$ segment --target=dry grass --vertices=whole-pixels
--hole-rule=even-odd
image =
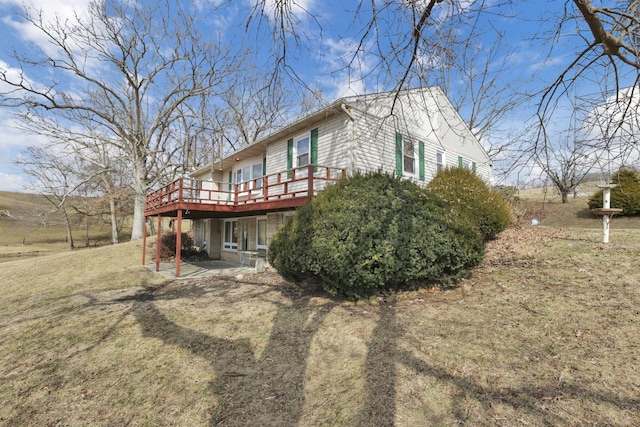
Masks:
[[[58,251],[67,248],[66,240],[67,236],[60,214],[51,214],[51,204],[41,195],[0,191],[0,212],[8,212],[11,216],[0,215],[0,262]],[[90,245],[94,245],[110,243],[110,226],[99,217],[95,217],[90,220],[89,233]],[[72,222],[72,232],[76,246],[84,246],[85,226],[84,219],[77,215]],[[124,227],[121,233],[121,238],[125,238],[130,232],[130,227]]]
[[[640,338],[637,327],[640,320],[640,229],[612,228],[610,245],[601,245],[599,228],[564,229],[522,226],[508,230],[490,244],[484,264],[456,288],[409,292],[356,304],[332,299],[315,288],[294,286],[271,274],[164,282],[139,266],[140,247],[133,243],[4,263],[1,267],[0,331],[0,425],[105,425],[353,426],[482,425],[640,425]]]
[[[590,228],[597,229],[602,227],[601,219],[593,214],[588,207],[588,196],[581,196],[576,198],[570,198],[567,204],[562,204],[560,197],[526,199],[522,200],[519,206],[520,213],[525,223],[530,223],[531,219],[538,219],[541,224],[551,227],[572,228]],[[612,220],[610,224],[611,229],[640,229],[640,216],[631,217],[615,216]]]

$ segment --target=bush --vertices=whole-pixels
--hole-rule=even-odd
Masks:
[[[281,228],[272,241],[269,251],[270,262],[285,278],[296,281],[308,280],[319,281],[329,293],[355,299],[372,295],[380,291],[401,288],[428,282],[450,283],[468,274],[469,269],[480,262],[485,245],[476,230],[449,214],[449,209],[443,201],[410,182],[379,173],[347,177],[322,192],[312,201],[299,209]]]
[[[438,172],[432,181],[428,184],[427,189],[450,203],[456,214],[465,218],[477,227],[485,240],[491,240],[508,227],[513,221],[514,213],[504,196],[497,191],[491,188],[478,176],[471,170],[464,168],[448,168]]]
[[[209,259],[207,252],[194,248],[194,242],[192,237],[187,233],[182,232],[181,235],[181,259],[185,261],[203,261]],[[160,255],[161,259],[169,259],[175,257],[176,253],[176,245],[177,233],[173,232],[162,234],[161,245],[161,253]]]
[[[619,185],[611,189],[611,201],[610,206],[613,208],[622,208],[623,212],[619,215],[633,216],[640,215],[640,174],[637,170],[629,168],[622,168],[612,179],[612,183]],[[603,208],[603,190],[599,190],[590,197],[588,203],[590,209]]]

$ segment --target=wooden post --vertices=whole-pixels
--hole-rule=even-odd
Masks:
[[[181,226],[183,213],[182,210],[178,210],[177,226],[176,243],[176,278],[180,277],[181,253]]]
[[[238,192],[240,184],[236,184],[238,183],[234,184],[235,188],[234,189],[234,205],[237,205],[238,203]]]
[[[147,219],[145,216],[145,219],[143,229],[143,238],[142,257],[142,265],[144,266],[146,263],[146,251],[147,231]]]
[[[603,189],[603,210],[605,211],[610,209],[610,193],[612,188],[616,187],[616,184],[605,184],[596,186]],[[603,243],[609,243],[610,216],[606,213],[602,216],[603,226]]]
[[[308,179],[308,198],[309,202],[313,197],[314,195],[314,169],[312,165],[308,165],[307,167]]]
[[[160,247],[162,243],[162,228],[161,215],[158,215],[158,224],[156,236],[156,260],[155,258],[156,266],[156,272],[160,271],[159,270],[160,264]]]

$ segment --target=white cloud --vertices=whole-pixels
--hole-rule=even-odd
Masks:
[[[29,146],[43,145],[47,142],[45,137],[30,134],[20,129],[19,123],[5,110],[0,110],[0,138],[0,190],[5,191],[25,191],[29,186],[29,179],[20,173],[18,168],[14,164],[21,152]]]
[[[32,0],[24,3],[35,17],[41,12],[44,25],[49,25],[54,24],[58,19],[61,22],[68,20],[74,21],[76,13],[82,15],[83,11],[88,7],[90,0]],[[35,27],[33,24],[22,19],[17,19],[15,14],[2,16],[2,21],[8,26],[14,29],[18,34],[21,39],[35,44],[45,52],[52,53],[52,46],[43,32]],[[0,0],[4,3],[19,6],[21,9],[24,2],[12,0]]]
[[[359,46],[358,42],[352,39],[337,39],[329,38],[324,41],[324,48],[328,50],[323,53],[323,58],[325,66],[322,70],[323,74],[320,78],[321,83],[326,89],[326,95],[328,99],[335,99],[346,96],[359,95],[366,93],[368,89],[365,82],[365,77],[371,70],[371,62],[365,53],[356,50]]]
[[[15,174],[9,174],[0,172],[0,191],[19,192],[23,192],[27,190],[31,185],[26,179],[23,175]]]
[[[608,172],[613,172],[623,166],[636,165],[640,163],[640,143],[638,136],[640,132],[640,87],[628,87],[609,97],[594,107],[587,115],[582,125],[587,137],[587,143],[593,146],[600,162],[600,166]]]
[[[300,21],[305,21],[312,16],[311,15],[315,0],[295,0],[288,2],[283,2],[280,0],[251,0],[251,5],[255,7],[256,5],[263,4],[264,6],[264,11],[267,17],[272,20],[274,19],[274,15],[278,7],[282,7],[283,4],[287,4],[290,8],[289,15]]]

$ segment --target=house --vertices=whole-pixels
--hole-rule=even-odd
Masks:
[[[157,217],[159,224],[162,217],[194,219],[194,239],[197,245],[207,250],[211,258],[241,263],[247,258],[267,257],[268,246],[275,232],[294,211],[328,185],[344,176],[355,172],[382,171],[411,179],[420,185],[426,185],[439,169],[452,166],[471,168],[479,175],[488,180],[491,172],[491,162],[486,152],[456,111],[440,88],[432,87],[343,98],[233,153],[213,164],[147,195],[145,217]],[[179,277],[179,259],[175,271]]]

